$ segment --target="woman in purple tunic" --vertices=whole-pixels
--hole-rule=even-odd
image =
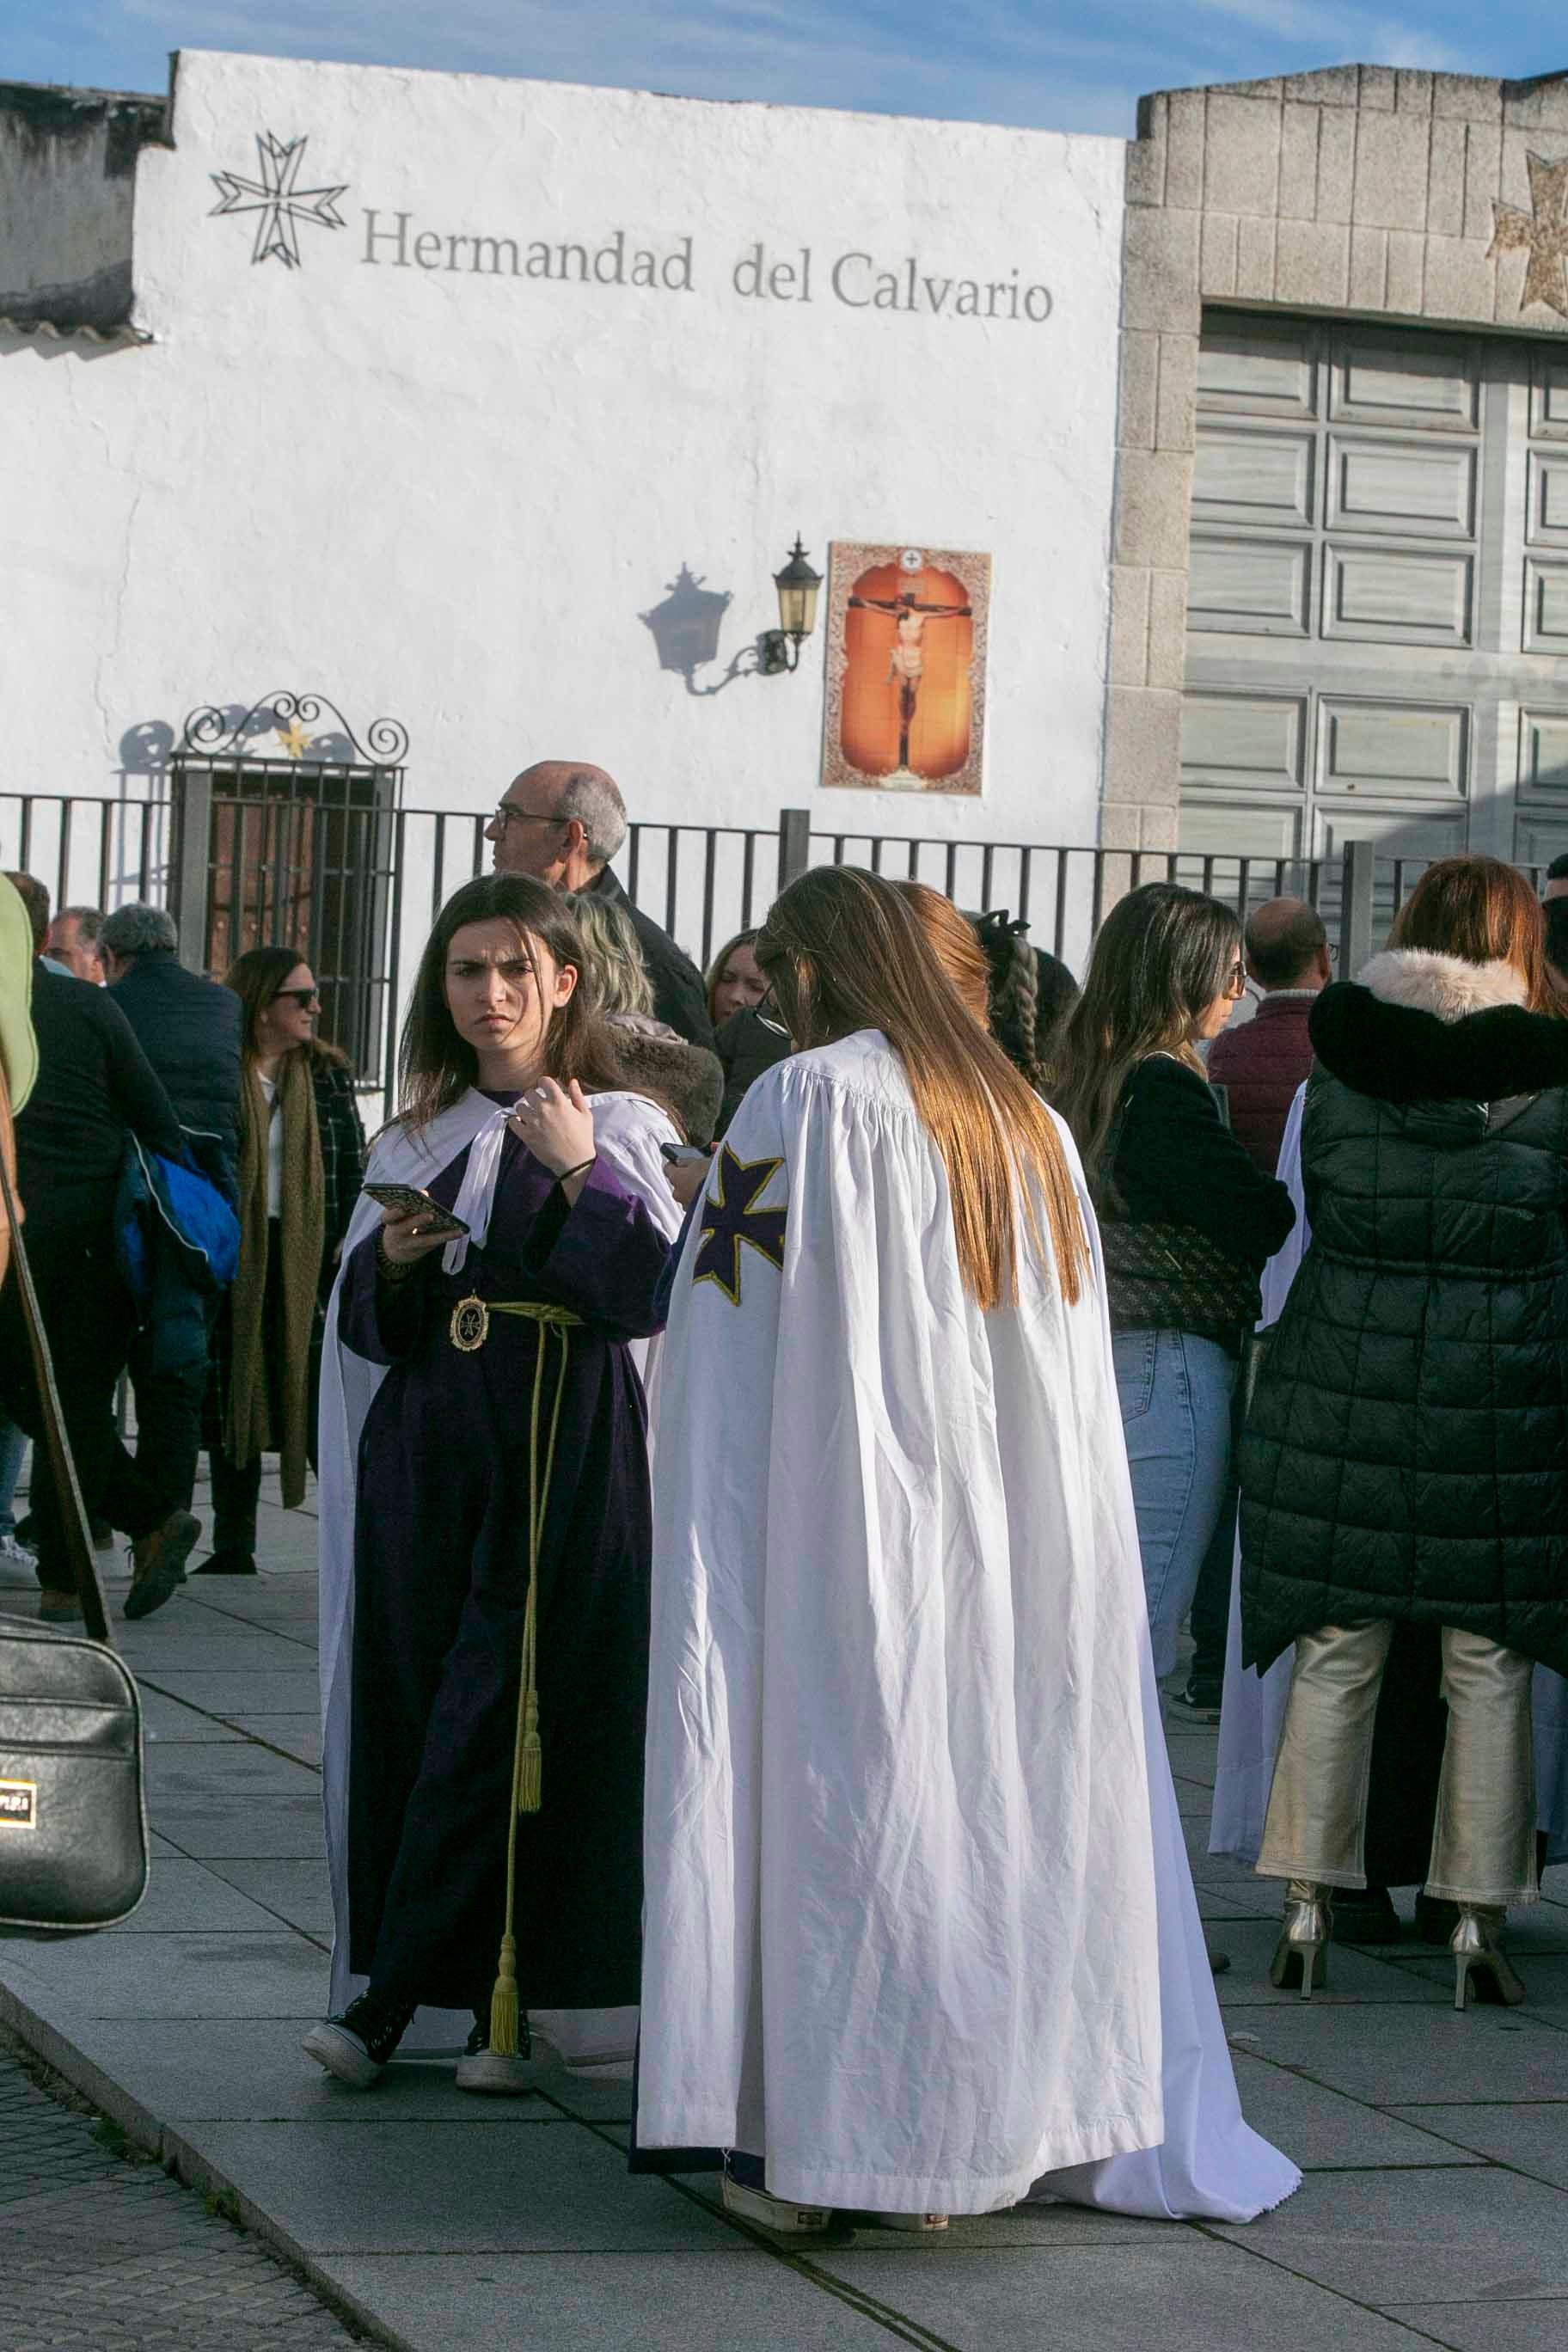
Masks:
[[[348,1967],[368,1988],[306,2037],[305,2049],[341,2079],[363,2088],[376,2078],[419,2005],[471,2011],[475,2022],[457,2079],[475,2091],[529,2089],[528,2010],[613,2008],[637,2001],[642,1895],[640,1852],[650,1539],[644,1397],[626,1344],[658,1328],[654,1301],[677,1215],[669,1195],[658,1202],[658,1143],[678,1132],[656,1105],[618,1093],[615,1058],[576,988],[582,949],[559,896],[526,877],[492,876],[465,886],[444,908],[423,958],[401,1046],[405,1112],[374,1153],[368,1178],[409,1172],[409,1138],[462,1145],[423,1180],[427,1195],[465,1220],[467,1240],[426,1210],[387,1208],[346,1252],[336,1307],[341,1359],[384,1368],[359,1437],[353,1551],[353,1664],[346,1826]]]

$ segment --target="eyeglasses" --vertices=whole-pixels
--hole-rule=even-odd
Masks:
[[[566,821],[557,817],[526,811],[502,802],[495,808],[490,821],[500,824],[503,831],[513,823],[534,823],[545,824],[557,824]]]
[[[287,989],[277,992],[270,1003],[277,1003],[286,1001],[293,1001],[303,1010],[313,1006],[319,1009],[321,1002],[318,989],[313,985],[308,988]]]
[[[1232,964],[1230,974],[1228,992],[1233,996],[1238,996],[1245,992],[1247,979],[1247,970],[1245,962],[1239,959]]]
[[[751,1009],[761,1025],[777,1035],[787,1038],[790,1033],[782,1018],[773,988],[770,985],[762,998],[756,1002]]]

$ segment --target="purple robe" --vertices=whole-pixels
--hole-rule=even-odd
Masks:
[[[358,1465],[348,1840],[352,1968],[383,1988],[437,2008],[487,2010],[504,1924],[506,1845],[529,1564],[530,1426],[542,1328],[529,1318],[492,1314],[483,1348],[466,1354],[450,1340],[451,1310],[461,1298],[553,1301],[584,1318],[565,1333],[566,1371],[540,1559],[537,1670],[542,1756],[542,1808],[519,1819],[515,1928],[522,2008],[615,2008],[638,2000],[643,1748],[647,1666],[650,1519],[644,1395],[625,1343],[660,1328],[656,1295],[670,1248],[644,1204],[600,1160],[570,1208],[552,1180],[510,1131],[504,1141],[487,1244],[451,1276],[437,1254],[405,1284],[376,1283],[374,1234],[349,1255],[340,1298],[340,1339],[359,1356],[391,1367],[365,1419]],[[560,1370],[563,1333],[551,1327],[543,1339],[541,1464]],[[429,1187],[443,1203],[454,1203],[468,1163],[465,1150]]]

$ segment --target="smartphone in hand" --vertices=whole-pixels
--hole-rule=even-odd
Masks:
[[[469,1226],[421,1189],[408,1184],[391,1182],[367,1182],[363,1189],[365,1193],[381,1206],[405,1213],[418,1212],[425,1217],[427,1230],[454,1235],[468,1234]]]

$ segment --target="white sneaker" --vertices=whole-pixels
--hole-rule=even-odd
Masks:
[[[828,2230],[833,2217],[829,2209],[782,2200],[763,2189],[748,2187],[733,2179],[727,2169],[722,2178],[721,2201],[725,2210],[778,2235],[819,2235]]]
[[[27,1546],[18,1540],[12,1531],[0,1535],[0,1589],[22,1589],[37,1587],[37,1556]]]
[[[458,2090],[492,2095],[522,2095],[537,2091],[553,2070],[553,2053],[535,2036],[529,2050],[514,2053],[497,2053],[489,2047],[489,2023],[477,2021],[457,2063],[455,2079]]]
[[[875,2213],[872,2218],[878,2226],[887,2229],[924,2233],[946,2231],[950,2225],[950,2216],[943,2212],[907,2213]]]

